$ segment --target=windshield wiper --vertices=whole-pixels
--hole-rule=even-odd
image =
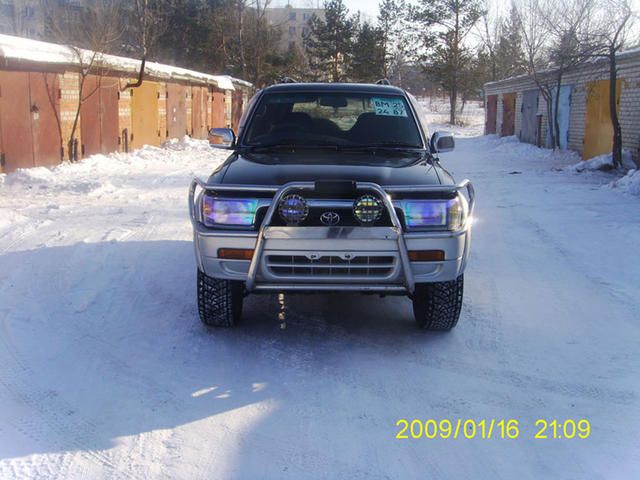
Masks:
[[[324,149],[328,149],[337,151],[340,147],[336,145],[328,144],[265,144],[263,145],[251,145],[246,147],[251,151],[260,151],[283,150],[305,150]]]
[[[340,149],[343,150],[360,150],[364,151],[383,150],[399,150],[403,151],[408,150],[423,150],[423,147],[414,145],[397,142],[383,142],[385,143],[369,144],[355,145],[341,146]]]

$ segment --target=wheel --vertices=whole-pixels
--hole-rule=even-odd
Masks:
[[[414,293],[413,300],[413,308],[415,319],[419,327],[431,330],[448,331],[455,327],[458,321],[462,305],[464,280],[462,274],[458,278],[452,281],[418,284]]]
[[[238,322],[241,316],[244,290],[244,286],[242,282],[211,278],[198,269],[197,276],[197,289],[199,316],[204,325],[220,327],[232,327]]]

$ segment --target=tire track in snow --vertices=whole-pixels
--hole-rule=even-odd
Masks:
[[[32,379],[36,377],[29,367],[24,363],[19,355],[8,341],[4,332],[0,332],[0,345],[2,349],[10,358],[2,362],[0,366],[0,382],[10,397],[29,410],[28,414],[19,418],[11,418],[7,421],[18,431],[40,444],[44,442],[50,443],[52,439],[46,438],[52,432],[59,437],[54,440],[61,450],[68,450],[69,444],[79,450],[74,454],[114,472],[118,469],[108,456],[98,450],[87,450],[86,446],[91,441],[96,425],[82,418],[75,418],[75,412],[73,406],[57,396],[57,392],[46,391],[39,388],[33,383],[24,381],[25,378]],[[127,472],[118,472],[119,477],[134,478]],[[64,466],[69,468],[70,463]]]

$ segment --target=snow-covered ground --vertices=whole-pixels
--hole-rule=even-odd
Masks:
[[[167,149],[148,148],[133,154],[93,157],[78,164],[19,172],[3,178],[0,187],[0,478],[121,479],[391,478],[468,479],[631,479],[640,471],[640,382],[640,288],[638,197],[607,186],[618,177],[608,172],[568,172],[577,157],[542,151],[509,138],[461,137],[456,150],[442,158],[458,179],[472,178],[479,198],[462,316],[458,327],[449,334],[435,334],[415,329],[409,300],[353,295],[286,297],[287,319],[282,326],[274,296],[248,297],[242,326],[231,330],[206,330],[198,321],[195,300],[195,269],[186,202],[187,185],[193,174],[206,176],[223,157],[201,142],[172,143]],[[520,425],[519,439],[396,440],[398,419],[517,419]],[[588,419],[593,429],[589,439],[534,439],[537,419]]]

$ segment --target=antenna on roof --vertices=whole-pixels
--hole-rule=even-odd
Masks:
[[[381,79],[376,82],[377,85],[391,85],[390,81],[388,79],[384,78],[385,79]]]

